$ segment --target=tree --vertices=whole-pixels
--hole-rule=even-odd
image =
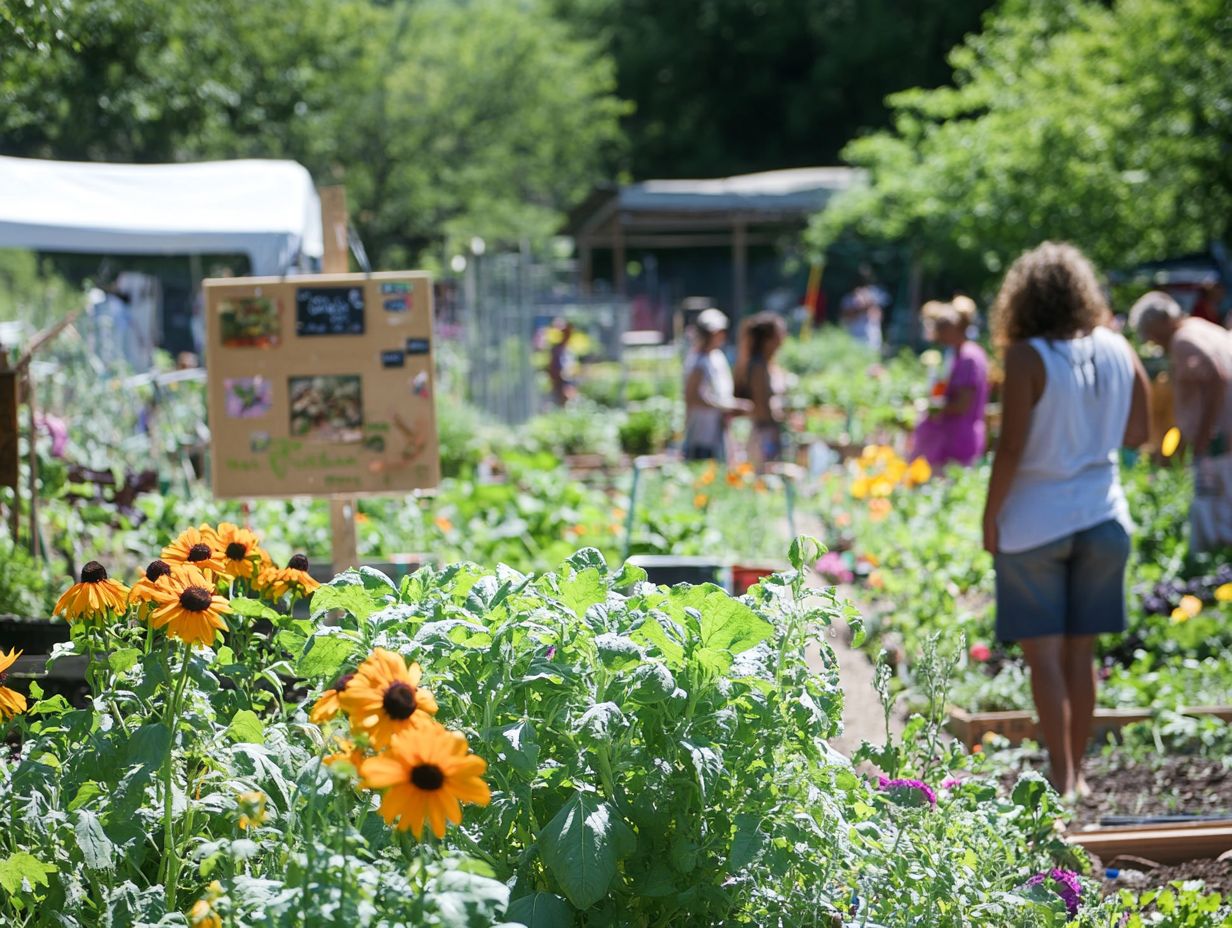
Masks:
[[[36,5],[0,0],[0,153],[66,159],[146,162],[242,157],[285,157],[304,162],[319,183],[346,182],[354,219],[378,265],[403,265],[450,250],[450,239],[475,235],[510,241],[552,233],[564,211],[594,182],[610,173],[622,150],[612,65],[595,43],[579,38],[536,0],[394,0],[282,0],[275,4],[229,0],[38,0]]]
[[[1111,5],[1085,0],[1007,0],[987,20],[984,31],[953,50],[954,86],[893,95],[894,129],[851,143],[843,155],[869,172],[869,184],[835,200],[814,222],[810,240],[822,248],[848,229],[876,239],[906,241],[928,267],[959,272],[975,284],[988,284],[1017,254],[1047,238],[1072,240],[1104,266],[1122,265],[1204,247],[1209,241],[1227,239],[1232,208],[1232,38],[1232,10],[1224,0],[1123,0]]]
[[[886,125],[888,113],[883,100],[892,91],[914,86],[934,86],[947,80],[946,52],[973,28],[991,0],[829,0],[822,2],[780,0],[554,0],[562,15],[585,33],[602,37],[617,63],[618,92],[637,106],[627,118],[632,173],[638,178],[704,176],[834,163],[840,148],[861,131]]]

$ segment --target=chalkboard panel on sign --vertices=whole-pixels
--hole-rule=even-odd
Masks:
[[[297,335],[304,336],[361,335],[365,333],[364,312],[364,290],[360,287],[301,287],[296,289],[296,307]]]

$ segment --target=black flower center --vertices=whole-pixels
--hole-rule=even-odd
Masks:
[[[211,555],[210,547],[204,543],[200,543],[190,547],[187,557],[187,562],[198,562],[210,559]]]
[[[334,683],[333,688],[335,692],[340,693],[344,691],[349,683],[353,678],[354,673],[348,673],[338,678],[338,680]]]
[[[238,561],[245,559],[247,555],[247,547],[239,542],[232,542],[227,545],[225,552],[226,556],[229,560]]]
[[[107,573],[104,567],[98,561],[90,561],[82,568],[81,575],[81,583],[97,583],[107,579]]]
[[[404,682],[398,681],[389,685],[384,694],[382,702],[385,713],[392,719],[398,721],[404,721],[412,716],[416,708],[415,692],[414,688]]]
[[[181,594],[179,600],[181,607],[187,611],[196,612],[206,611],[212,603],[212,592],[200,586],[188,586]]]
[[[294,570],[305,571],[309,570],[309,562],[306,556],[302,554],[295,554],[290,558],[287,567]]]
[[[149,564],[144,574],[149,582],[156,582],[159,578],[171,574],[171,568],[166,562],[160,559],[156,559]]]
[[[412,784],[422,790],[433,791],[439,790],[444,784],[445,778],[443,771],[436,764],[421,764],[416,766],[411,770],[410,779]]]

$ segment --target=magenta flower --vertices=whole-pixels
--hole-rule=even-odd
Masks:
[[[835,551],[828,551],[816,562],[815,567],[816,572],[825,578],[836,583],[851,583],[854,578],[852,571],[848,568],[846,562],[841,554]]]
[[[1081,887],[1078,876],[1075,872],[1066,869],[1054,868],[1049,871],[1039,873],[1031,877],[1025,885],[1029,887],[1044,885],[1050,880],[1054,890],[1066,904],[1067,910],[1071,918],[1077,915],[1081,900]]]
[[[896,796],[926,801],[931,809],[936,807],[936,795],[932,788],[920,780],[912,779],[888,779],[883,776],[879,776],[879,788]]]
[[[947,776],[940,784],[940,789],[947,790],[951,790],[961,785],[962,781],[954,776]]]

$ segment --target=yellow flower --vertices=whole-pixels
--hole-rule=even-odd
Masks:
[[[190,528],[181,533],[172,543],[163,548],[160,558],[170,564],[186,564],[191,565],[202,571],[210,571],[216,575],[230,577],[225,565],[226,558],[219,546],[218,536],[210,526],[204,525],[199,528]]]
[[[381,749],[388,745],[392,736],[401,731],[427,724],[438,710],[434,697],[420,686],[422,670],[418,663],[407,664],[402,656],[378,647],[359,667],[338,698],[341,708],[348,714],[353,732],[367,734],[374,748]]]
[[[909,484],[913,486],[921,485],[927,482],[931,479],[932,473],[931,467],[927,459],[923,457],[918,457],[912,461],[907,471],[907,479]]]
[[[155,591],[156,606],[149,619],[154,628],[166,628],[169,637],[178,639],[189,645],[200,644],[212,647],[217,631],[227,631],[228,627],[221,616],[231,610],[226,598],[216,594],[213,580],[195,566],[177,565],[162,582],[163,586]]]
[[[895,481],[891,478],[887,476],[881,476],[872,480],[869,490],[869,494],[875,499],[883,499],[890,496],[895,486]]]
[[[863,556],[864,560],[873,568],[879,567],[881,563],[879,557],[871,553],[865,553]]]
[[[340,677],[331,688],[322,693],[312,708],[309,714],[310,721],[318,726],[323,725],[332,720],[341,709],[339,695],[344,691],[354,675],[349,673]]]
[[[696,509],[704,508],[707,504],[709,499],[707,495],[703,493],[699,493],[694,496],[693,503]]]
[[[221,522],[215,530],[204,525],[202,533],[209,536],[215,551],[221,553],[221,558],[225,573],[231,577],[251,580],[255,578],[265,557],[256,534],[249,530],[228,522]]]
[[[2,685],[6,676],[6,672],[23,652],[13,649],[7,654],[0,650],[0,719],[7,721],[27,710],[27,702],[24,695]]]
[[[60,615],[70,622],[81,620],[105,620],[109,612],[122,615],[126,610],[128,588],[114,580],[109,579],[105,568],[96,561],[90,561],[82,569],[80,582],[70,587],[59,599],[54,608],[54,613]]]
[[[485,806],[490,802],[490,790],[482,778],[487,766],[482,758],[469,753],[465,737],[434,722],[421,728],[404,730],[394,735],[387,751],[363,762],[360,769],[362,785],[369,789],[384,790],[379,811],[388,824],[400,830],[410,830],[417,840],[421,838],[425,821],[430,823],[433,833],[439,838],[444,838],[447,820],[459,825],[461,821],[461,802]]]
[[[199,899],[193,906],[188,914],[189,923],[192,928],[222,928],[221,918],[207,899]]]
[[[867,498],[870,494],[871,490],[872,480],[866,476],[860,476],[853,481],[851,487],[851,494],[853,498],[861,500]]]
[[[1217,602],[1224,603],[1232,602],[1232,583],[1225,583],[1215,589],[1214,593],[1214,597]]]
[[[884,520],[890,513],[892,509],[890,501],[885,498],[876,498],[869,501],[869,510],[871,521],[878,522]]]
[[[306,598],[322,585],[309,574],[310,563],[304,554],[296,554],[291,557],[286,568],[278,569],[271,566],[263,568],[258,575],[254,584],[257,590],[275,600],[280,600],[290,592],[294,598]]]
[[[267,817],[266,808],[267,797],[261,791],[247,791],[239,794],[237,801],[240,814],[236,823],[241,830],[258,827],[264,823]]]
[[[1197,616],[1202,610],[1202,602],[1198,597],[1191,595],[1184,595],[1178,605],[1173,611],[1171,616],[1173,623],[1181,623]]]
[[[334,741],[338,750],[324,757],[323,762],[326,766],[331,767],[344,763],[353,768],[357,775],[365,758],[363,750],[359,749],[350,739],[339,738]]]
[[[1166,457],[1170,457],[1175,454],[1179,446],[1181,438],[1181,432],[1175,425],[1167,430],[1161,442],[1161,452]]]
[[[133,586],[129,592],[129,605],[145,606],[156,602],[156,594],[164,580],[171,572],[171,566],[161,559],[155,559],[147,567],[143,575]]]

